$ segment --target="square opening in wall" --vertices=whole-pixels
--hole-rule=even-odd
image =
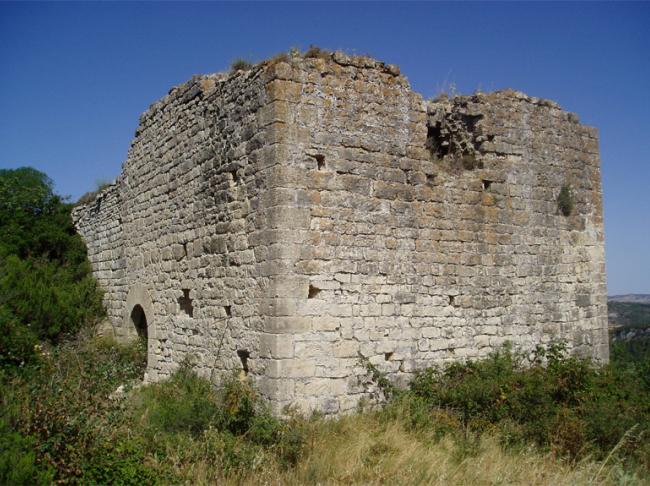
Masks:
[[[323,170],[325,167],[325,156],[320,154],[318,154],[313,156],[317,163],[317,169],[319,170]]]
[[[308,293],[308,299],[311,299],[316,297],[321,291],[322,290],[310,284],[309,286]]]
[[[190,317],[193,317],[193,309],[192,300],[190,297],[190,289],[182,289],[183,295],[178,298],[178,303],[180,307],[181,311],[182,311]]]
[[[250,355],[249,351],[244,349],[239,349],[241,350],[237,350],[237,354],[240,359],[242,366],[242,371],[243,371],[245,375],[247,375],[249,371],[248,362]]]

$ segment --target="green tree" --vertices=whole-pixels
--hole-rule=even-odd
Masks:
[[[93,278],[83,242],[76,232],[70,216],[71,206],[53,192],[52,181],[43,173],[30,167],[10,170],[0,170],[0,365],[19,365],[34,358],[34,345],[40,340],[56,342],[65,336],[78,331],[81,326],[102,315],[101,295]]]

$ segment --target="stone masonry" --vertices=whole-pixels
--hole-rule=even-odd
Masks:
[[[88,204],[76,207],[73,217],[86,242],[95,275],[104,289],[110,323],[117,338],[148,337],[147,382],[167,377],[188,357],[198,373],[216,382],[225,374],[241,369],[279,412],[286,405],[333,414],[348,411],[368,392],[362,356],[397,382],[404,383],[417,369],[454,360],[482,357],[508,341],[525,350],[556,339],[566,339],[572,352],[607,361],[608,345],[601,190],[597,132],[554,103],[510,90],[427,101],[412,91],[397,67],[368,58],[337,53],[311,58],[278,58],[241,71],[199,76],[172,90],[143,114],[120,177]],[[561,208],[557,201],[563,187],[573,207]]]

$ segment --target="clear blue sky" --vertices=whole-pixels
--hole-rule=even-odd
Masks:
[[[113,179],[119,172],[141,113],[171,88],[195,74],[225,70],[237,56],[260,60],[293,46],[305,49],[311,44],[365,54],[399,65],[414,89],[429,98],[453,82],[460,93],[511,87],[535,96],[553,99],[567,110],[577,112],[583,122],[600,129],[605,206],[606,243],[609,293],[650,292],[650,7],[649,3],[401,3],[0,3],[0,168],[30,165],[47,173],[55,182],[56,190],[75,199],[95,186],[97,179]]]

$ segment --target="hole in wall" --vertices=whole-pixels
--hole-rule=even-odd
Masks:
[[[237,350],[237,354],[241,362],[244,375],[247,375],[249,371],[248,362],[249,356],[250,358],[250,354],[247,350],[243,349],[239,349],[241,350]]]
[[[310,284],[309,286],[308,293],[308,299],[311,299],[316,297],[321,291],[322,290]]]
[[[493,182],[493,181],[485,179],[484,180],[483,178],[482,183],[483,190],[489,190]]]
[[[232,315],[232,313],[231,306],[229,305],[225,306],[224,305],[224,310],[226,314],[227,317],[231,317]]]
[[[236,170],[233,170],[230,172],[233,183],[237,184],[239,182],[239,178],[238,174]]]
[[[435,125],[427,127],[427,135],[426,146],[434,158],[441,159],[449,153],[449,146],[448,142],[442,139],[442,129],[440,123],[436,123]]]
[[[325,167],[325,156],[321,154],[318,154],[313,156],[317,163],[317,169],[319,170],[323,170]]]
[[[148,352],[146,352],[148,345],[148,324],[146,315],[142,306],[138,304],[133,307],[130,316],[130,320],[136,331],[140,344],[144,347],[145,351],[144,358],[142,364],[144,369],[146,369],[148,365]]]
[[[427,184],[432,185],[434,185],[436,177],[435,174],[427,174],[426,176]]]
[[[384,357],[385,361],[389,361],[392,357],[393,356],[393,352],[386,352],[385,354],[384,352]]]
[[[135,305],[130,314],[131,321],[135,328],[139,337],[146,340],[148,336],[146,315],[143,308],[139,305]]]
[[[451,295],[447,296],[449,297],[449,305],[452,305],[453,306],[455,302],[455,296]]]
[[[186,313],[189,317],[193,317],[193,309],[192,300],[189,295],[191,290],[182,288],[183,296],[179,297],[178,302],[181,310]]]

